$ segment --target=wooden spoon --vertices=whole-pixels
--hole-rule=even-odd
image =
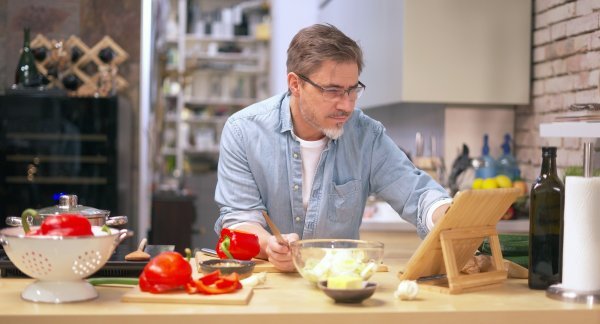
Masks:
[[[276,238],[277,242],[282,245],[287,246],[289,246],[289,243],[282,236],[280,231],[277,227],[272,221],[266,212],[263,209],[262,213],[268,225]]]
[[[147,240],[148,239],[144,238],[140,241],[140,243],[137,250],[130,253],[125,256],[125,260],[130,261],[142,261],[149,260],[151,256],[147,253],[143,251],[146,244],[147,244]]]

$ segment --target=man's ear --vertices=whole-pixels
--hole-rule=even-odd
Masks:
[[[288,88],[292,96],[298,96],[299,94],[300,80],[298,76],[295,73],[292,72],[288,73],[287,78]]]

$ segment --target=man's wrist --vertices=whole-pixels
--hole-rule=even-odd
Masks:
[[[452,203],[452,198],[445,198],[437,201],[432,204],[429,208],[426,214],[426,225],[429,230],[433,229],[434,225],[434,221],[433,216],[435,211],[440,207],[444,205]]]

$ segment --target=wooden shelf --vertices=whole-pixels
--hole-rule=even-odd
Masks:
[[[192,34],[187,34],[184,39],[189,42],[213,42],[224,43],[231,42],[247,44],[254,43],[266,43],[267,40],[258,39],[252,36],[245,36],[223,37],[214,37],[200,36]]]
[[[206,60],[227,61],[239,62],[244,61],[257,61],[261,58],[259,54],[241,53],[232,52],[230,53],[223,52],[219,52],[214,54],[204,53],[190,53],[186,55],[186,59]]]
[[[591,138],[600,138],[600,122],[555,122],[553,123],[548,123],[540,124],[540,137],[568,137]]]
[[[247,44],[250,43],[265,43],[269,40],[259,39],[253,36],[245,36],[223,37],[219,37],[201,36],[193,34],[186,34],[185,41],[190,42],[213,42],[224,43],[228,42],[243,43]],[[167,43],[172,44],[177,44],[178,40],[171,38],[172,39],[167,39]]]
[[[251,98],[195,98],[189,97],[185,99],[185,104],[188,105],[198,106],[207,105],[227,105],[243,107],[250,105],[258,100],[257,99]]]
[[[30,178],[25,176],[7,176],[5,180],[7,184],[28,184],[67,185],[107,185],[109,181],[107,177],[75,177],[67,176],[69,177],[53,176],[35,176]]]
[[[212,149],[204,149],[188,148],[184,150],[185,153],[189,155],[194,155],[213,156],[218,156],[219,152],[219,150],[217,146],[216,148]]]
[[[256,65],[248,66],[237,64],[231,64],[237,61],[232,61],[232,63],[217,64],[211,63],[205,64],[201,63],[199,64],[194,61],[196,60],[190,60],[195,62],[186,64],[186,72],[183,74],[188,74],[192,71],[201,73],[204,72],[214,74],[220,73],[226,75],[232,74],[239,75],[263,75],[267,73],[265,69],[261,67],[257,67]]]
[[[161,154],[167,156],[172,156],[177,154],[177,150],[175,148],[167,147],[163,147],[161,150]]]
[[[194,124],[223,124],[227,121],[227,116],[213,116],[207,117],[203,116],[183,118],[179,121],[177,120],[177,116],[173,115],[174,114],[170,114],[165,117],[165,122],[170,123],[175,123],[180,122]]]

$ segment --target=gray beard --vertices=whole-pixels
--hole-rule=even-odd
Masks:
[[[343,135],[344,130],[343,127],[338,127],[340,128],[330,129],[321,129],[322,132],[329,138],[333,140],[336,140]]]
[[[344,131],[343,125],[339,126],[336,128],[324,128],[320,126],[316,123],[314,114],[309,114],[303,109],[301,103],[299,106],[299,110],[302,117],[308,124],[315,128],[319,130],[327,137],[333,140],[336,140],[341,137]]]

